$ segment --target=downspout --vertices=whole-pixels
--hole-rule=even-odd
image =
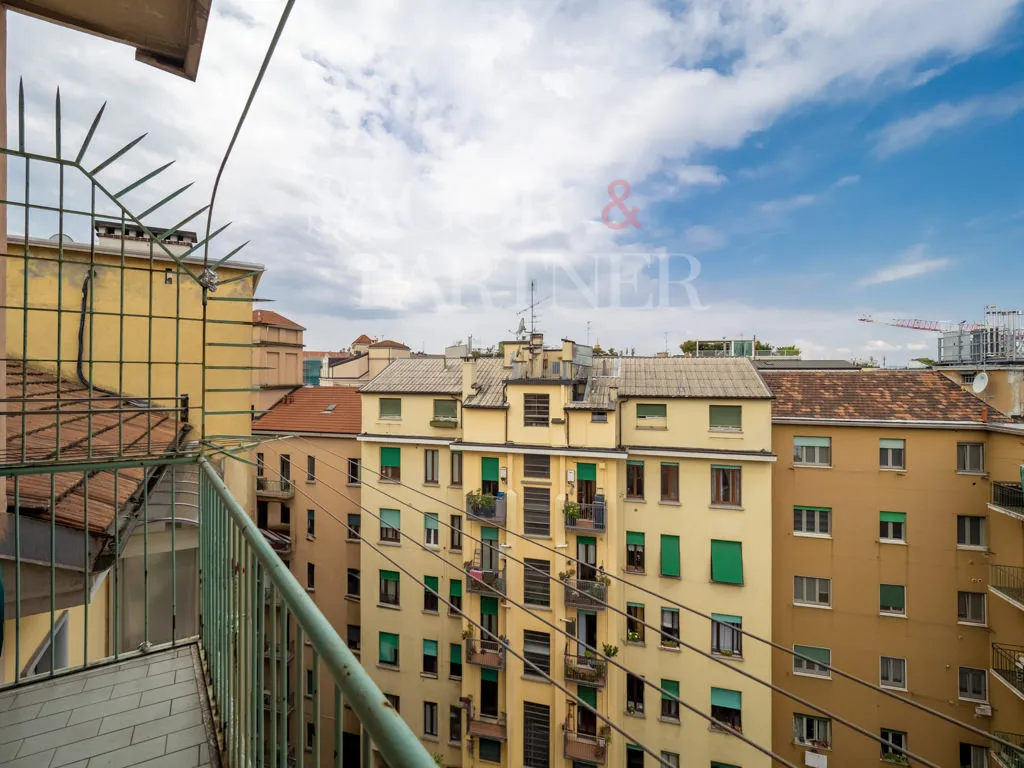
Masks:
[[[82,285],[82,297],[78,330],[76,371],[79,382],[89,390],[113,397],[121,398],[118,393],[96,386],[85,376],[83,359],[84,355],[84,335],[89,292],[94,270],[91,266],[87,269],[87,274]],[[58,370],[58,380],[61,374]]]

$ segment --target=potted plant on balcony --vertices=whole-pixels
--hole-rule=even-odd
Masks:
[[[636,631],[627,632],[627,641],[633,643],[637,643],[641,642],[640,632]]]
[[[559,572],[558,577],[561,581],[566,582],[573,579],[576,575],[576,571],[574,566],[569,566],[564,570]]]
[[[883,761],[893,764],[900,765],[909,765],[909,759],[905,754],[893,752],[890,752],[883,755]]]
[[[602,648],[604,655],[608,658],[614,658],[618,654],[619,650],[617,646],[608,643],[604,643]]]
[[[567,520],[574,524],[578,521],[581,509],[579,503],[571,500],[567,500],[564,506],[564,510]]]
[[[471,639],[474,634],[472,627],[468,627],[463,630],[461,635],[463,639]]]
[[[474,515],[481,516],[489,516],[494,512],[496,504],[496,497],[485,493],[478,489],[467,494],[467,502]]]
[[[611,586],[612,580],[610,576],[602,572],[600,572],[597,577],[597,581],[607,587]]]

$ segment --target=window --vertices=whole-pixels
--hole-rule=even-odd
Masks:
[[[906,732],[897,731],[883,728],[881,731],[881,738],[885,743],[881,745],[881,758],[886,761],[904,763],[906,762],[907,736]]]
[[[986,546],[986,517],[958,515],[957,520],[957,542],[959,546],[966,547],[975,547],[982,548]]]
[[[645,754],[640,748],[633,745],[627,744],[626,751],[626,768],[644,768]]]
[[[380,509],[380,541],[385,542],[400,543],[400,511],[392,509]]]
[[[449,743],[461,743],[462,719],[462,708],[458,706],[450,706],[449,715]]]
[[[264,455],[261,451],[256,454],[256,472],[257,478],[263,478],[265,474],[265,464]]]
[[[544,427],[548,426],[550,422],[549,411],[549,394],[528,393],[524,395],[524,427]]]
[[[481,492],[486,495],[497,496],[499,492],[500,469],[499,464],[499,460],[495,457],[481,457]]]
[[[385,697],[395,711],[396,713],[400,713],[400,697],[397,695],[385,693]]]
[[[672,463],[662,463],[660,467],[661,495],[661,502],[679,502],[679,473],[678,464]]]
[[[712,619],[711,630],[712,634],[711,651],[720,655],[742,657],[742,618],[738,616],[712,613]]]
[[[660,572],[662,576],[680,577],[680,561],[679,536],[662,534],[660,540],[661,544],[660,551]]]
[[[433,426],[453,426],[457,424],[458,418],[458,401],[450,399],[435,399],[433,402]]]
[[[532,478],[546,479],[550,479],[550,458],[548,455],[528,454],[524,454],[524,476]]]
[[[829,579],[812,577],[794,576],[794,604],[801,604],[830,606],[831,596],[831,585]]]
[[[463,455],[461,451],[451,451],[451,485],[457,487],[462,487],[463,483]]]
[[[794,507],[794,533],[801,535],[824,536],[831,536],[831,509],[827,508],[803,507]]]
[[[286,454],[282,454],[279,459],[280,476],[282,489],[287,490],[290,486],[290,472],[291,470],[290,455]]]
[[[436,641],[425,639],[423,642],[423,665],[422,670],[423,674],[436,677],[438,672],[438,662],[437,655],[438,647]]]
[[[675,648],[679,646],[679,614],[678,610],[670,608],[663,608],[661,612],[661,643],[662,647]]]
[[[712,466],[711,471],[711,502],[714,505],[741,507],[741,471],[740,467]]]
[[[479,738],[479,756],[481,761],[497,763],[501,763],[501,742],[495,740],[484,738]]]
[[[542,632],[524,630],[524,658],[538,667],[539,671],[528,664],[524,663],[524,676],[539,676],[543,674],[550,674],[550,634]]]
[[[307,563],[307,590],[311,591],[315,589],[315,564],[311,563]]]
[[[644,712],[645,684],[642,678],[631,673],[627,672],[626,687],[626,711],[631,714],[641,714]]]
[[[661,427],[665,426],[667,415],[667,405],[663,403],[652,404],[638,403],[636,409],[637,424],[639,428]]]
[[[316,479],[316,460],[314,455],[307,455],[307,472],[306,483],[314,483]]]
[[[608,419],[608,414],[604,411],[591,411],[591,421],[594,423],[607,423]]]
[[[353,568],[347,568],[347,596],[359,598],[360,594],[360,573],[359,569]]]
[[[524,534],[529,535],[550,537],[550,519],[551,515],[550,488],[546,487],[535,487],[523,486],[523,498]]]
[[[523,768],[549,768],[550,734],[550,708],[546,705],[523,701]]]
[[[672,768],[679,768],[680,764],[680,757],[678,753],[673,753],[665,751],[661,751],[660,756],[661,760]]]
[[[314,674],[312,669],[306,669],[305,691],[305,695],[310,697],[314,695],[315,691],[315,681]]]
[[[711,405],[709,408],[709,425],[711,430],[720,431],[741,431],[742,427],[742,406],[726,405]]]
[[[811,646],[794,645],[794,653],[799,655],[793,655],[793,672],[797,674],[831,678],[831,671],[826,667],[831,665],[831,649]]]
[[[290,525],[290,506],[282,504],[280,508],[280,521],[282,525]]]
[[[449,608],[449,616],[459,617],[462,608],[462,583],[461,579],[450,579]]]
[[[960,759],[959,762],[960,768],[988,768],[989,764],[988,759],[988,748],[984,746],[979,746],[961,742],[959,746]]]
[[[449,674],[450,679],[461,679],[462,675],[462,645],[458,643],[451,643],[449,657],[450,661]]]
[[[724,583],[738,585],[743,585],[743,572],[742,543],[733,541],[711,540],[711,581],[718,583]]]
[[[435,576],[424,576],[425,587],[424,592],[424,603],[423,610],[428,612],[437,613],[439,609],[439,578]]]
[[[886,542],[896,542],[901,543],[905,542],[906,522],[906,514],[897,512],[883,512],[880,513],[880,541]]]
[[[401,447],[394,447],[385,446],[380,448],[380,464],[381,468],[380,475],[381,479],[387,481],[399,482],[401,478]]]
[[[831,748],[831,719],[801,714],[794,714],[794,721],[793,728],[795,741],[800,745],[827,749]]]
[[[450,551],[461,551],[463,546],[462,519],[462,515],[450,515]]]
[[[359,513],[350,513],[348,516],[348,523],[347,538],[357,540],[360,538],[361,521],[361,517]]]
[[[906,468],[905,459],[906,459],[905,440],[901,439],[880,439],[880,468],[902,470]]]
[[[831,437],[802,437],[796,436],[794,440],[794,464],[798,465],[819,466],[831,466]]]
[[[426,484],[437,485],[439,482],[439,449],[424,449],[424,481]]]
[[[550,607],[550,562],[546,560],[524,558],[524,603],[531,605]]]
[[[379,418],[382,420],[394,420],[401,419],[401,398],[380,398],[379,403]]]
[[[742,695],[740,691],[716,688],[711,688],[711,717],[719,723],[729,726],[738,731],[742,731]]]
[[[313,750],[315,743],[315,724],[310,722],[305,722],[305,749],[309,751]]]
[[[398,606],[400,603],[400,576],[399,571],[379,570],[379,602],[386,605],[391,605]]]
[[[346,642],[349,648],[354,652],[359,652],[361,645],[361,625],[348,624],[347,629]]]
[[[981,474],[985,472],[984,451],[984,443],[976,443],[960,442],[957,447],[957,471],[962,473]]]
[[[437,738],[438,734],[438,704],[435,702],[424,701],[423,716],[424,720],[423,727],[423,732],[425,736]]]
[[[645,534],[641,532],[627,531],[626,536],[626,568],[627,572],[640,573],[645,573]]]
[[[644,465],[643,461],[628,460],[626,467],[626,495],[627,499],[635,499],[642,500],[644,497]]]
[[[904,690],[907,688],[906,674],[906,660],[903,658],[882,656],[880,659],[880,683],[882,687],[894,688]]]
[[[981,701],[987,701],[987,679],[985,670],[966,667],[959,667],[959,698]]]
[[[626,610],[627,614],[626,625],[627,637],[627,641],[640,643],[644,642],[645,636],[645,606],[639,603],[627,602]]]
[[[425,543],[428,545],[438,546],[439,542],[438,513],[424,513],[424,528]]]
[[[347,485],[359,485],[361,482],[361,459],[357,458],[349,458],[347,461]]]
[[[379,653],[378,662],[383,665],[395,667],[399,667],[399,635],[385,632],[379,632]],[[395,707],[397,711],[397,703]]]
[[[880,598],[879,609],[881,613],[895,615],[906,615],[906,606],[905,585],[880,584]]]
[[[307,537],[315,537],[315,510],[311,509],[307,509]]]
[[[985,625],[986,621],[986,598],[984,593],[979,593],[958,591],[958,621],[966,623],[979,624]]]
[[[678,722],[680,718],[679,711],[679,682],[675,680],[661,679],[661,688],[666,692],[661,694],[661,718]]]

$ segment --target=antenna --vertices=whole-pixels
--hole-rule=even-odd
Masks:
[[[516,313],[521,319],[518,333],[521,335],[525,332],[525,320],[522,316],[528,312],[530,319],[530,335],[532,336],[536,331],[536,326],[538,318],[536,311],[536,307],[551,296],[549,296],[539,299],[535,299],[535,280],[531,279],[530,284],[530,302],[526,308]]]
[[[972,389],[975,394],[980,395],[986,390],[989,383],[989,374],[983,371],[977,374],[972,384]]]
[[[591,321],[587,319],[586,324],[586,345],[589,346],[590,342]]]

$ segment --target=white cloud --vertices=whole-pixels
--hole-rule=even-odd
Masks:
[[[697,253],[716,250],[724,246],[727,241],[725,234],[719,230],[709,225],[696,225],[687,228],[684,233],[685,242],[689,251]]]
[[[841,177],[832,186],[834,189],[843,187],[858,183],[860,180],[860,175],[849,175]]]
[[[883,340],[877,339],[868,341],[863,347],[867,352],[887,352],[898,351],[902,349],[902,345],[895,345]]]
[[[814,204],[819,200],[821,196],[817,194],[802,194],[770,201],[759,204],[757,208],[760,213],[771,215],[779,215],[791,212]]]
[[[922,276],[949,268],[953,263],[952,259],[946,258],[925,258],[926,246],[919,243],[909,248],[901,254],[895,263],[881,268],[858,281],[858,285],[863,286],[875,285]]]
[[[923,351],[931,348],[931,346],[927,344],[919,343],[907,343],[905,346],[906,349],[910,351]]]
[[[677,168],[672,171],[672,175],[677,182],[685,186],[707,185],[712,186],[719,186],[728,181],[726,177],[717,167],[702,165],[690,165]]]

